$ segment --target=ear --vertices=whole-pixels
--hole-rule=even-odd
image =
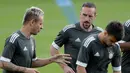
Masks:
[[[80,14],[81,16],[81,12],[80,10]]]
[[[96,18],[98,14],[96,12],[95,14],[95,18]]]
[[[94,17],[94,21],[96,18],[97,14],[95,12]]]
[[[107,36],[108,34],[108,33],[105,29],[104,31],[104,36]]]
[[[35,22],[35,20],[33,19],[31,20],[30,21],[30,26],[33,26]]]

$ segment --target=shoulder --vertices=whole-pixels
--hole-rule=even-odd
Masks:
[[[112,47],[115,52],[121,52],[121,50],[119,44],[114,44]]]
[[[92,43],[96,38],[95,39],[94,35],[92,35],[88,36],[88,37],[84,39],[83,44],[83,46],[87,48],[91,43],[92,45]]]
[[[104,31],[101,27],[96,26],[95,28],[99,31],[102,31],[100,32]]]
[[[9,38],[8,38],[10,43],[14,43],[20,35],[16,32],[15,32],[11,34]]]
[[[130,25],[130,19],[128,20],[124,23],[124,26],[129,27]]]
[[[69,24],[71,25],[67,25],[63,28],[63,32],[65,32],[70,29],[75,28],[77,26],[74,24]]]

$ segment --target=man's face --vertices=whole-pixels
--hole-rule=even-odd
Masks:
[[[104,38],[105,45],[110,46],[114,44],[116,43],[114,42],[117,42],[116,38],[114,36],[106,34]]]
[[[31,34],[36,35],[37,35],[37,32],[38,34],[43,27],[43,16],[40,16],[38,21],[33,21],[35,22],[31,25],[33,25],[32,28]]]
[[[80,24],[83,28],[88,29],[93,22],[94,18],[95,20],[96,14],[96,9],[94,8],[82,7],[82,9],[80,15]]]

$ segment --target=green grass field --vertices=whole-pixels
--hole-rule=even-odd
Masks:
[[[3,48],[6,37],[10,35],[13,32],[21,28],[22,24],[22,20],[25,9],[32,6],[36,6],[41,8],[45,12],[44,29],[36,36],[35,36],[37,47],[37,56],[43,58],[51,57],[50,56],[50,46],[52,42],[60,30],[66,25],[67,25],[67,21],[66,19],[61,12],[59,8],[60,7],[57,7],[54,0],[0,0],[0,53],[2,53]],[[97,12],[98,14],[95,22],[94,23],[94,24],[103,28],[106,26],[109,21],[114,20],[118,20],[122,22],[123,22],[130,18],[130,8],[129,10],[130,4],[130,0],[73,0],[76,10],[77,15],[79,16],[80,11],[82,3],[87,1],[96,3],[97,8]],[[62,69],[56,64],[55,65],[54,63],[49,65],[38,69],[40,72],[41,73],[63,73]],[[110,66],[108,70],[110,72],[108,73],[112,73],[112,70]],[[2,73],[1,69],[0,72],[1,73]],[[63,50],[64,49],[60,50],[63,51]]]

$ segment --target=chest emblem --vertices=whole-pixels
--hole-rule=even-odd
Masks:
[[[99,57],[100,56],[99,52],[97,52],[93,55]]]
[[[28,49],[27,50],[26,45],[23,50],[23,51],[27,51]]]
[[[114,53],[110,51],[109,54],[109,59],[112,59],[114,54]]]
[[[80,42],[82,41],[78,38],[74,41],[76,42]]]

